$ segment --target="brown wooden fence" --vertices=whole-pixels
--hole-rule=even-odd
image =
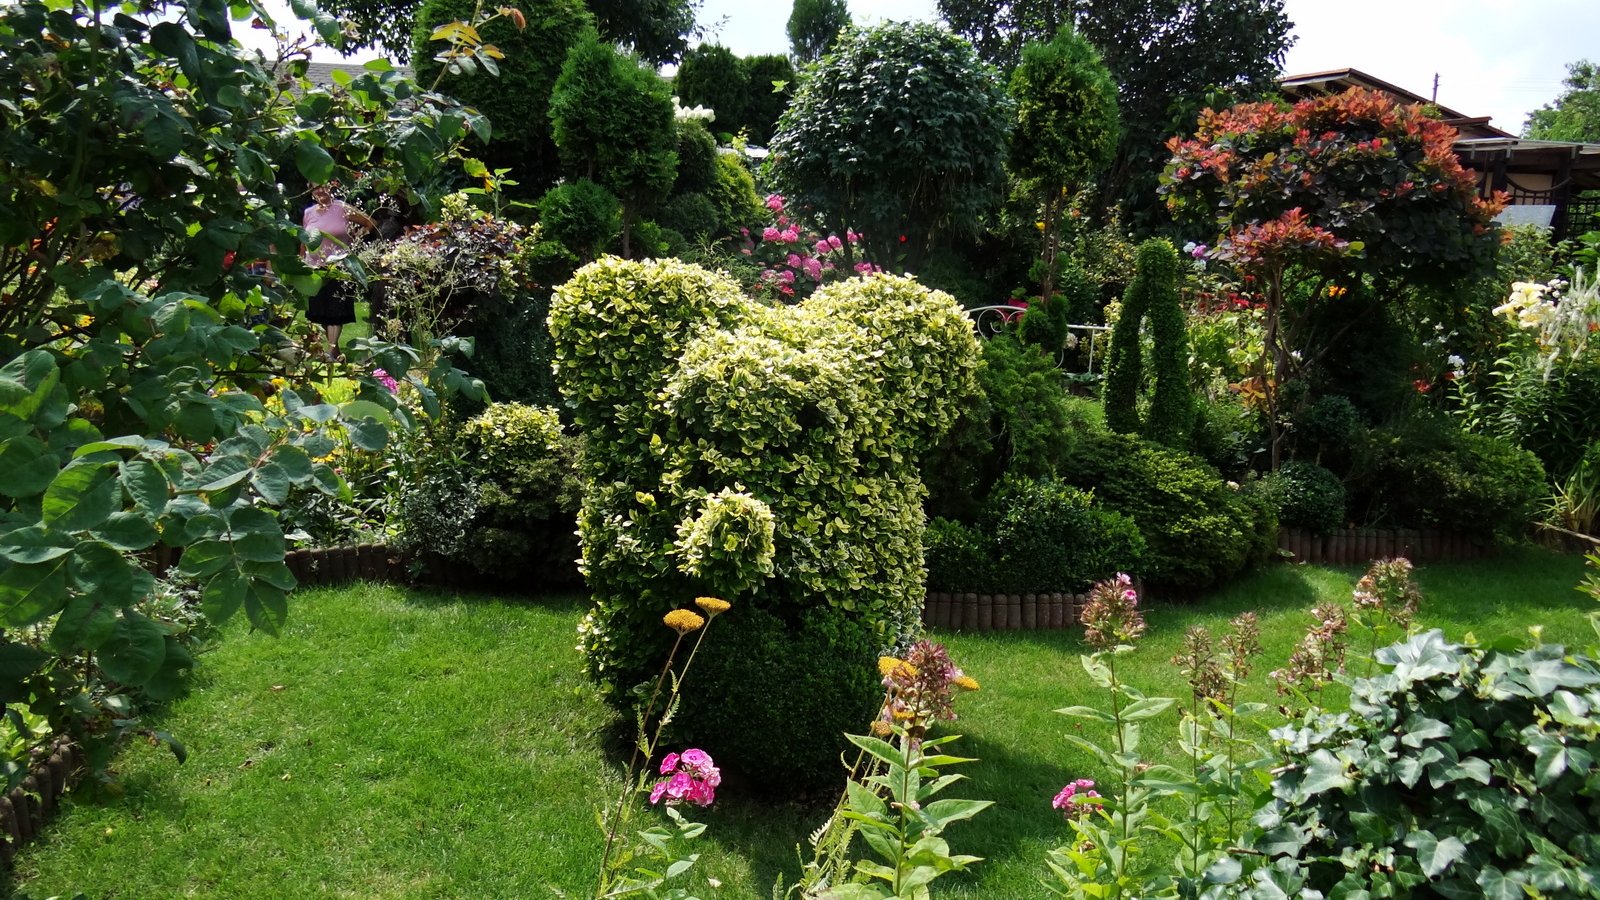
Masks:
[[[1417,530],[1360,528],[1356,529],[1339,529],[1323,534],[1297,529],[1281,529],[1277,541],[1280,549],[1290,554],[1289,561],[1334,566],[1365,566],[1373,560],[1404,557],[1417,564],[1461,561],[1488,557],[1496,551],[1493,539],[1481,535],[1432,529]]]

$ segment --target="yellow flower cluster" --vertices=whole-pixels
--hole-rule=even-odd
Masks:
[[[1554,306],[1543,301],[1549,287],[1539,283],[1517,282],[1512,285],[1512,291],[1506,302],[1492,310],[1495,315],[1507,315],[1516,319],[1520,327],[1527,329],[1535,329],[1542,328],[1546,321],[1555,310]]]
[[[951,684],[956,687],[968,691],[976,691],[980,689],[980,685],[978,681],[970,676],[965,675],[961,675],[952,680]]]
[[[894,675],[906,680],[913,678],[917,675],[916,667],[898,658],[885,656],[878,659],[878,669],[881,677],[887,678]]]
[[[695,598],[695,604],[711,618],[729,610],[731,604],[727,601],[713,597],[704,596]]]
[[[702,628],[706,621],[702,616],[690,610],[684,609],[677,609],[666,614],[663,619],[664,623],[682,636]]]

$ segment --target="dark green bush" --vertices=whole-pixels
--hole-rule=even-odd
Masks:
[[[1058,472],[1064,480],[1094,492],[1097,501],[1108,509],[1127,515],[1137,523],[1147,545],[1141,574],[1151,583],[1186,588],[1206,587],[1237,575],[1247,567],[1265,560],[1272,550],[1276,522],[1265,502],[1224,481],[1217,471],[1192,454],[1167,448],[1130,435],[1102,433],[1081,435],[1067,447]]]
[[[1116,432],[1141,434],[1168,447],[1187,446],[1193,427],[1193,401],[1188,370],[1188,347],[1185,320],[1178,288],[1178,258],[1170,242],[1154,239],[1139,245],[1134,279],[1125,293],[1121,314],[1113,329],[1104,392],[1107,423]],[[1141,327],[1147,317],[1151,327],[1153,387],[1145,420],[1140,423],[1138,400],[1143,378]]]
[[[1554,478],[1565,478],[1577,465],[1589,445],[1600,438],[1600,360],[1592,353],[1577,361],[1561,361],[1547,374],[1540,359],[1507,360],[1496,374],[1493,409],[1485,418],[1483,428],[1535,453]]]
[[[750,142],[764,147],[769,141],[779,119],[786,108],[797,84],[797,72],[787,56],[775,54],[740,58],[740,63],[746,75],[748,87],[743,124],[747,130]],[[779,82],[784,86],[780,89],[775,87]]]
[[[465,365],[483,381],[490,397],[500,401],[552,407],[560,403],[551,368],[552,353],[545,321],[548,314],[549,301],[548,292],[533,292],[511,300],[481,304],[475,313],[472,324],[475,346],[474,355]]]
[[[1280,522],[1283,526],[1304,528],[1324,533],[1343,526],[1346,520],[1347,504],[1346,490],[1341,480],[1331,471],[1314,463],[1301,461],[1291,461],[1284,464],[1267,479],[1269,494],[1274,504]]]
[[[717,132],[737,133],[745,124],[745,109],[749,92],[748,74],[737,56],[726,47],[713,43],[704,43],[684,54],[673,83],[674,91],[684,107],[704,106],[716,113],[712,125]]]
[[[1208,463],[1233,480],[1240,480],[1252,469],[1255,462],[1266,459],[1267,443],[1264,418],[1259,411],[1251,409],[1229,395],[1215,400],[1201,400],[1197,403],[1192,445],[1193,451]]]
[[[715,159],[713,183],[706,194],[716,208],[722,235],[736,233],[742,227],[752,227],[761,222],[766,211],[761,198],[756,191],[754,178],[735,153],[719,153]]]
[[[1367,520],[1414,528],[1436,527],[1513,536],[1524,532],[1547,492],[1544,469],[1535,455],[1495,437],[1464,433],[1448,421],[1418,418],[1397,427],[1375,430],[1370,436],[1364,460],[1348,481],[1355,495],[1352,510],[1366,510]]]
[[[717,152],[715,139],[703,124],[693,119],[676,122],[678,165],[673,190],[674,195],[702,193],[710,189],[716,177],[715,167]]]
[[[993,539],[977,527],[941,517],[931,518],[923,536],[928,589],[949,591],[988,590],[993,578],[996,562]]]
[[[782,792],[792,800],[794,790],[835,789],[844,771],[840,758],[848,746],[843,735],[862,733],[880,708],[883,692],[876,666],[881,640],[862,620],[843,611],[817,608],[792,616],[738,603],[716,619],[685,683],[685,697],[673,725],[672,743],[699,746],[714,756],[720,767],[745,776],[756,791]]]
[[[1018,330],[1018,337],[1023,343],[1036,346],[1052,359],[1063,351],[1068,333],[1067,326],[1070,322],[1070,300],[1056,293],[1046,300],[1035,299],[1023,315]]]
[[[666,202],[656,217],[662,226],[676,231],[686,238],[697,241],[710,237],[720,236],[720,218],[713,202],[702,192],[677,195]]]
[[[989,585],[969,584],[949,586],[1016,593],[1046,591],[1078,591],[1119,572],[1138,572],[1145,544],[1136,524],[1127,516],[1101,508],[1091,494],[1057,480],[1008,478],[989,496],[979,527],[991,540],[991,553],[995,560]]]
[[[561,184],[547,192],[539,202],[540,225],[545,239],[554,241],[565,247],[581,260],[594,259],[621,231],[621,205],[617,198],[601,185],[587,179]]]
[[[1313,401],[1293,416],[1289,436],[1294,455],[1302,459],[1312,459],[1333,470],[1347,470],[1352,458],[1352,453],[1365,442],[1367,429],[1360,412],[1348,398],[1340,395],[1324,395]]]
[[[1600,670],[1594,659],[1549,644],[1525,650],[1452,645],[1436,629],[1379,651],[1376,660],[1390,671],[1351,684],[1350,712],[1313,711],[1273,733],[1279,751],[1269,802],[1256,816],[1258,856],[1242,856],[1257,889],[1249,896],[1404,897],[1595,897],[1594,860],[1600,859],[1600,806],[1595,799],[1600,727],[1594,713]]]

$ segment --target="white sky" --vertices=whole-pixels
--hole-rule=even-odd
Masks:
[[[1490,115],[1495,126],[1517,134],[1530,111],[1554,100],[1561,90],[1566,64],[1585,58],[1600,61],[1600,0],[1284,0],[1295,38],[1284,68],[1291,74],[1352,67],[1424,96],[1430,96],[1435,73],[1440,79],[1437,102],[1470,116]],[[792,4],[759,0],[702,0],[700,22],[719,25],[713,39],[744,55],[788,52],[786,25]],[[937,18],[935,0],[848,0],[856,22]]]

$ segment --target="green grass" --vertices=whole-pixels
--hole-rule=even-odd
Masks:
[[[511,602],[372,586],[298,593],[285,634],[277,640],[231,628],[219,649],[206,656],[202,682],[161,723],[189,745],[190,761],[181,767],[163,750],[138,744],[126,751],[117,768],[127,792],[118,799],[74,802],[18,861],[15,886],[39,897],[83,891],[90,897],[539,897],[556,888],[584,897],[600,852],[592,807],[614,789],[618,761],[602,753],[606,712],[578,671],[573,629],[582,607],[578,601]],[[997,801],[994,808],[950,833],[953,849],[987,857],[972,875],[944,878],[935,894],[942,897],[1026,898],[1047,896],[1039,882],[1044,852],[1066,834],[1048,801],[1068,778],[1099,776],[1061,737],[1073,723],[1050,710],[1100,700],[1078,665],[1081,642],[1067,633],[938,635],[984,690],[960,700],[959,751],[979,758],[962,793]],[[1590,644],[1589,600],[1572,589],[1582,575],[1582,560],[1525,550],[1499,560],[1435,567],[1419,572],[1426,599],[1421,622],[1455,637],[1513,635],[1542,622],[1547,641]],[[1265,671],[1280,664],[1308,622],[1303,610],[1321,599],[1347,600],[1357,571],[1280,566],[1186,607],[1151,605],[1149,635],[1122,671],[1130,682],[1156,695],[1184,693],[1168,661],[1191,623],[1219,628],[1240,611],[1258,612],[1268,653],[1249,690],[1256,699],[1272,699]],[[725,797],[695,817],[708,822],[699,872],[722,883],[697,890],[703,898],[764,898],[776,876],[796,871],[794,849],[823,813]],[[1148,755],[1170,760],[1174,715],[1147,729]]]

